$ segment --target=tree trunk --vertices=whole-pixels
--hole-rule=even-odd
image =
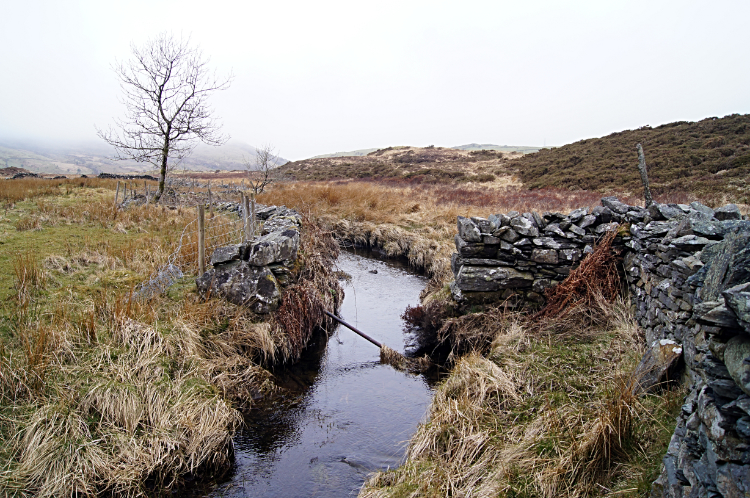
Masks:
[[[164,144],[162,152],[159,181],[159,189],[155,196],[155,202],[159,202],[164,192],[165,186],[165,182],[169,149],[169,139],[168,134],[164,140]],[[170,131],[168,126],[167,133]]]

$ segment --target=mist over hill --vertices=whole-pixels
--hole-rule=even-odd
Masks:
[[[0,137],[0,168],[13,167],[23,168],[34,173],[46,174],[75,175],[79,174],[96,175],[103,172],[110,173],[139,173],[153,171],[154,167],[148,163],[138,163],[129,160],[121,161],[113,160],[114,150],[102,141],[70,142],[20,140],[4,140]],[[200,143],[190,156],[179,163],[171,162],[169,167],[197,171],[230,170],[245,169],[245,163],[254,164],[257,148],[238,140],[231,140],[217,148]],[[278,158],[277,165],[286,163],[286,159]]]

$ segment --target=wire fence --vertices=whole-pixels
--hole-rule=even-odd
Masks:
[[[161,266],[145,281],[140,284],[134,292],[134,297],[140,300],[148,300],[167,291],[173,284],[186,275],[194,275],[198,273],[201,266],[200,261],[200,232],[203,228],[204,258],[203,264],[210,260],[213,253],[216,248],[243,242],[245,231],[245,224],[239,208],[237,212],[225,211],[207,216],[201,228],[198,216],[187,224],[181,234],[175,250],[167,259],[166,263]]]

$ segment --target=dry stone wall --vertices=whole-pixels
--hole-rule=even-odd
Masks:
[[[649,354],[665,348],[684,357],[683,380],[691,386],[663,463],[663,471],[652,487],[652,497],[750,497],[750,222],[742,217],[738,207],[731,204],[715,210],[701,204],[653,204],[647,209],[625,204],[609,196],[594,210],[579,209],[569,213],[512,213],[491,215],[487,218],[459,218],[452,268],[455,280],[451,285],[453,297],[461,306],[468,307],[503,300],[512,304],[542,305],[544,290],[565,278],[578,261],[593,249],[595,241],[609,230],[619,230],[614,244],[623,251],[623,271],[629,286],[633,310],[651,348]]]
[[[281,297],[281,288],[287,284],[299,249],[300,233],[300,215],[295,211],[282,206],[261,206],[256,213],[259,219],[263,221],[261,234],[250,241],[217,248],[211,256],[211,268],[196,279],[196,286],[202,296],[220,296],[237,305],[248,305],[255,313],[268,313],[278,308]]]

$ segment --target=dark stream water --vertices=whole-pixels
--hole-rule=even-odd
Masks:
[[[335,497],[356,496],[367,475],[374,471],[397,466],[402,462],[407,442],[423,418],[432,395],[431,383],[424,377],[400,372],[379,363],[379,349],[341,326],[329,339],[323,334],[312,344],[299,364],[284,372],[277,372],[281,382],[288,390],[285,396],[269,401],[246,420],[248,427],[236,435],[236,466],[228,481],[215,487],[208,495],[212,497]],[[394,349],[403,352],[406,340],[400,315],[408,305],[418,304],[418,297],[427,280],[411,272],[403,265],[342,252],[338,262],[338,268],[352,276],[351,282],[343,282],[346,294],[340,313],[343,319]]]

